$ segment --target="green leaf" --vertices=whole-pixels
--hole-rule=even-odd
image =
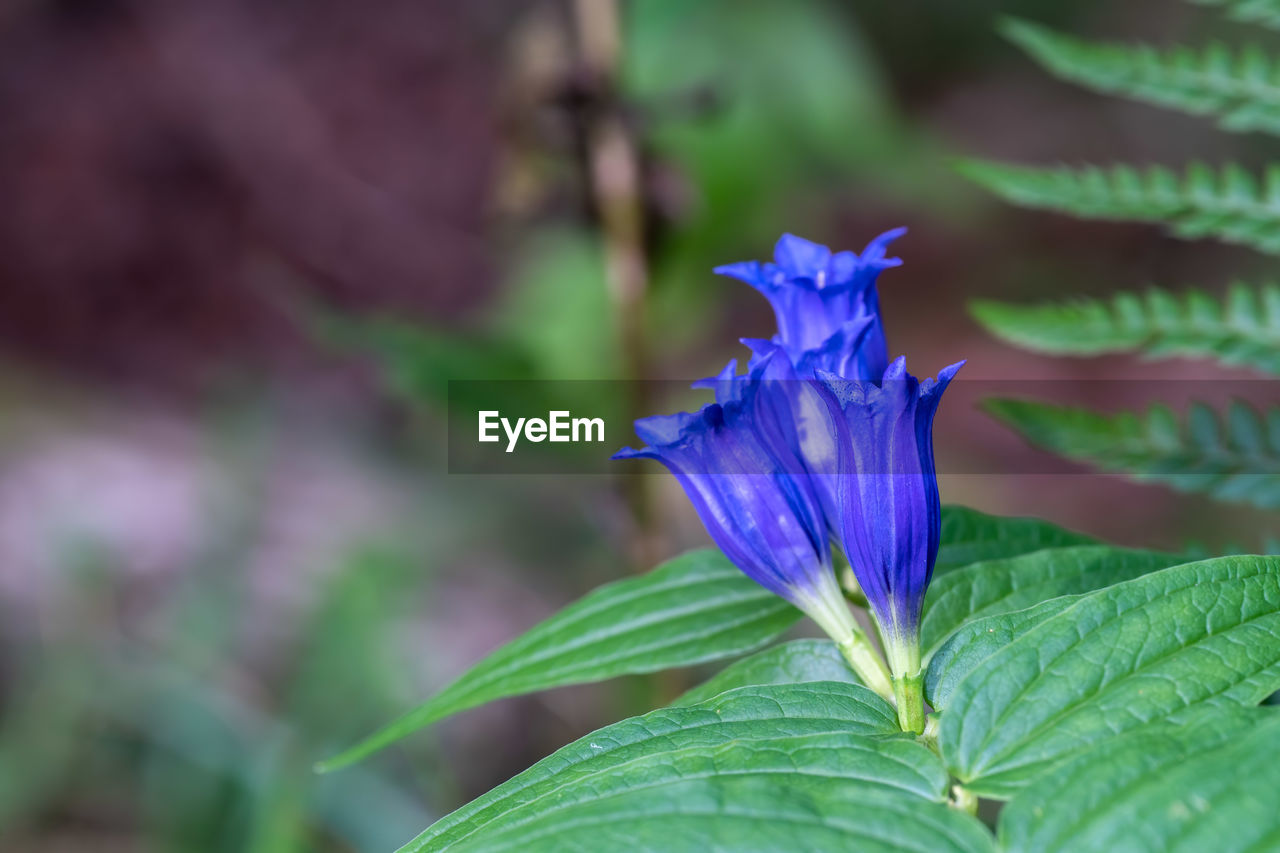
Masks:
[[[1280,253],[1280,166],[1268,170],[1263,188],[1247,171],[1236,165],[1227,165],[1217,172],[1202,164],[1192,164],[1181,179],[1165,167],[1153,166],[1141,170],[1121,164],[1110,168],[1028,167],[970,160],[957,164],[960,172],[1011,203],[1089,218],[1163,223],[1182,239],[1214,238],[1251,247],[1266,253]]]
[[[1014,556],[1050,547],[1095,543],[1093,539],[1038,519],[998,517],[960,506],[946,506],[942,508],[941,542],[935,567],[936,575],[980,561]]]
[[[1226,130],[1280,133],[1280,76],[1262,49],[1255,45],[1237,52],[1219,43],[1204,49],[1175,48],[1161,52],[1147,45],[1102,44],[1074,39],[1027,21],[1008,18],[1001,26],[1002,32],[1058,77],[1104,92],[1117,94],[1194,114],[1218,117],[1220,126]]]
[[[816,683],[741,688],[688,707],[662,709],[606,727],[569,745],[513,779],[437,822],[401,851],[493,850],[919,849],[990,850],[992,841],[977,822],[942,805],[948,777],[935,755],[899,731],[891,706],[858,684]]]
[[[1046,769],[1117,734],[1197,706],[1255,704],[1280,687],[1280,557],[1225,557],[1166,569],[1084,595],[1057,614],[1048,617],[978,664],[956,687],[942,716],[938,744],[950,770],[977,794],[1003,798],[1032,781]]]
[[[832,641],[823,639],[802,639],[781,644],[757,653],[732,664],[702,684],[687,691],[672,703],[672,707],[680,707],[702,702],[728,690],[746,686],[785,684],[815,681],[828,681],[859,683],[857,678]]]
[[[1280,3],[1275,0],[1189,0],[1199,5],[1219,7],[1225,10],[1230,19],[1244,23],[1254,23],[1274,29],[1280,29]]]
[[[1090,591],[1186,561],[1177,555],[1102,546],[1076,546],[1043,550],[1007,559],[981,562],[948,573],[934,580],[927,591],[921,625],[921,643],[926,650],[934,648],[966,620],[1022,609],[1054,597]]]
[[[926,698],[935,709],[945,710],[957,685],[980,664],[1032,627],[1067,608],[1077,600],[1078,595],[1066,595],[1042,602],[1029,608],[967,621],[951,634],[929,657],[924,686]]]
[[[1280,507],[1280,409],[1272,408],[1265,418],[1247,404],[1237,400],[1229,406],[1225,419],[1203,404],[1193,403],[1184,426],[1170,410],[1161,404],[1152,405],[1144,414],[1125,412],[1109,415],[1078,408],[1029,401],[997,398],[983,401],[983,409],[1018,432],[1032,445],[1106,471],[1122,473],[1138,481],[1162,483],[1180,491],[1205,493],[1219,500],[1242,502],[1269,509]]]
[[[1280,375],[1280,287],[1270,285],[1254,288],[1236,283],[1223,303],[1195,289],[1179,295],[1154,288],[1143,294],[1121,292],[1106,300],[1081,298],[1065,303],[1018,305],[982,300],[970,304],[971,314],[992,334],[1010,343],[1032,351],[1052,354],[1086,356],[1122,352],[1140,352],[1148,358],[1181,357],[1213,358],[1225,364],[1249,367]]]
[[[1015,853],[1050,853],[1082,850],[1187,853],[1211,850],[1220,853],[1273,850],[1280,846],[1280,812],[1276,810],[1275,793],[1280,787],[1280,712],[1274,709],[1206,709],[1176,722],[1146,726],[1124,735],[1070,763],[1016,797],[1002,812],[998,827],[1003,849]]]
[[[625,851],[639,853],[702,853],[709,850],[760,853],[788,850],[853,850],[864,853],[994,853],[994,839],[977,819],[944,805],[886,791],[874,781],[854,777],[850,762],[859,762],[868,769],[886,766],[856,749],[840,748],[837,737],[828,746],[817,742],[785,767],[755,769],[760,761],[749,746],[729,746],[707,760],[730,768],[724,775],[631,790],[604,801],[593,802],[457,848],[470,853],[592,851]],[[923,759],[924,747],[899,741]],[[777,747],[784,753],[796,748],[786,741]]]
[[[443,717],[498,699],[566,685],[597,681],[625,674],[645,673],[738,655],[757,648],[780,635],[800,617],[799,611],[744,576],[719,551],[699,550],[677,557],[646,575],[612,583],[598,589],[485,658],[434,697],[356,745],[317,766],[323,772],[350,764]]]

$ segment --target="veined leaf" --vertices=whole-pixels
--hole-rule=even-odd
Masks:
[[[969,160],[957,165],[960,172],[1013,204],[1057,211],[1087,218],[1165,223],[1175,235],[1186,239],[1215,238],[1252,247],[1266,253],[1280,253],[1280,168],[1269,169],[1262,189],[1248,171],[1231,164],[1217,172],[1202,164],[1192,164],[1182,178],[1164,167],[1152,166],[1141,170],[1124,164],[1108,168],[1028,167]]]
[[[1229,18],[1244,23],[1254,23],[1275,29],[1280,29],[1280,3],[1275,0],[1189,0],[1200,5],[1218,7],[1225,10]]]
[[[1225,130],[1280,133],[1280,75],[1261,48],[1252,45],[1237,53],[1220,43],[1201,50],[1178,47],[1163,52],[1146,45],[1100,44],[1071,38],[1025,20],[1007,19],[1001,27],[1004,34],[1057,76],[1107,93],[1118,94],[1199,115],[1218,116],[1220,126]]]
[[[1156,288],[1142,294],[1122,292],[1107,300],[1081,298],[1065,303],[1018,305],[982,300],[970,304],[971,314],[994,335],[1017,346],[1043,353],[1085,356],[1119,352],[1139,352],[1148,357],[1210,357],[1225,364],[1251,367],[1280,375],[1280,287],[1271,284],[1256,289],[1238,283],[1231,288],[1224,304],[1197,290],[1176,295]]]
[[[990,850],[991,840],[975,821],[942,805],[947,776],[936,756],[897,729],[893,709],[872,692],[855,684],[815,683],[741,688],[688,707],[663,709],[614,724],[569,745],[508,782],[444,818],[402,849],[402,853],[430,850],[645,850],[900,849]]]
[[[921,641],[924,649],[931,650],[967,620],[1019,610],[1058,596],[1091,591],[1187,560],[1176,555],[1098,545],[1047,549],[1006,559],[976,563],[936,578],[927,590],[921,625]]]
[[[604,801],[592,802],[455,849],[474,853],[562,853],[702,853],[709,850],[762,853],[784,850],[808,851],[855,850],[861,853],[995,853],[994,839],[976,818],[938,803],[887,792],[873,781],[852,777],[850,763],[859,762],[868,770],[887,766],[854,749],[814,744],[807,753],[797,754],[790,766],[757,768],[760,763],[748,745],[730,746],[709,760],[729,767],[729,772],[703,779],[673,782],[657,788],[636,788]],[[923,760],[924,746],[898,741]],[[784,753],[796,747],[784,742],[778,749]]]
[[[1264,418],[1246,403],[1233,401],[1224,420],[1210,407],[1198,403],[1191,406],[1185,427],[1179,424],[1171,410],[1160,404],[1152,405],[1144,415],[1127,412],[1107,415],[1078,408],[1011,399],[988,399],[982,405],[989,413],[1021,434],[1030,444],[1107,471],[1122,473],[1140,481],[1158,482],[1185,492],[1203,492],[1219,500],[1245,502],[1264,508],[1280,508],[1280,409],[1271,409]]]
[[[956,630],[929,656],[924,685],[926,699],[936,709],[945,710],[957,685],[980,664],[1031,628],[1073,604],[1079,595],[1064,595],[1024,609],[966,621]]]
[[[681,707],[705,701],[725,691],[739,687],[821,681],[861,683],[832,641],[824,639],[802,639],[781,644],[757,653],[732,664],[705,682],[684,693],[672,703],[672,707]]]
[[[1172,723],[1156,724],[1128,733],[1066,765],[1016,797],[1002,812],[998,827],[1003,849],[1015,853],[1053,853],[1083,850],[1143,853],[1242,853],[1280,848],[1280,810],[1276,809],[1275,792],[1280,789],[1280,711],[1270,708],[1252,709],[1205,709]]]
[[[941,537],[935,570],[938,574],[976,562],[1014,556],[1050,547],[1093,543],[1097,540],[1038,519],[1001,517],[958,506],[944,506],[942,510]]]
[[[1060,612],[1048,617],[978,664],[956,687],[942,716],[938,746],[951,771],[977,794],[1003,798],[1031,782],[1043,771],[1126,730],[1200,706],[1234,706],[1255,704],[1280,687],[1280,557],[1225,557],[1166,569],[1082,596]]]
[[[355,746],[319,765],[323,772],[352,763],[430,723],[493,700],[571,684],[591,682],[626,674],[650,672],[738,655],[759,647],[781,634],[799,618],[799,611],[747,578],[718,551],[700,550],[677,557],[646,575],[604,585],[487,657],[431,699]]]

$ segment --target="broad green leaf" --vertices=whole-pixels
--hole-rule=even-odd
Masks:
[[[1080,596],[1066,595],[1045,601],[1026,609],[966,621],[955,631],[930,655],[927,665],[925,684],[925,698],[936,709],[945,711],[956,686],[980,664],[1035,625],[1069,607]]]
[[[757,653],[732,664],[705,682],[684,693],[671,704],[675,707],[685,706],[704,701],[728,690],[746,686],[785,684],[815,681],[830,681],[859,683],[857,678],[832,641],[824,639],[802,639],[781,644]]]
[[[623,580],[603,586],[494,652],[425,703],[353,747],[318,766],[325,772],[354,762],[428,724],[458,712],[497,699],[572,684],[591,682],[625,674],[644,673],[734,656],[754,650],[781,634],[799,618],[799,611],[742,575],[719,551],[699,550],[677,557],[644,576]]]
[[[957,685],[941,718],[939,745],[950,770],[977,794],[1002,797],[1026,785],[1047,768],[1082,750],[1144,723],[1202,705],[1254,705],[1280,687],[1280,557],[1225,557],[1166,569],[1084,595],[1063,610],[1039,623],[981,662]]]
[[[1091,545],[1046,549],[1006,559],[980,562],[935,578],[926,595],[921,625],[922,647],[932,649],[966,620],[1022,609],[1057,596],[1086,592],[1186,561],[1183,557],[1161,553]]]
[[[1096,543],[1091,538],[1034,518],[1009,518],[990,515],[961,506],[944,506],[942,510],[941,541],[934,572],[941,573],[980,561],[1014,556],[1050,547]]]
[[[1159,165],[1140,169],[1122,164],[1110,168],[1030,167],[978,161],[963,161],[958,167],[962,174],[1013,204],[1061,212],[1085,218],[1163,223],[1177,236],[1186,239],[1214,238],[1251,247],[1270,254],[1280,253],[1280,166],[1270,169],[1261,182],[1238,165],[1230,164],[1217,171],[1199,163],[1191,165],[1182,177]]]
[[[1194,289],[1178,294],[1153,288],[1143,293],[1120,292],[1107,299],[1076,298],[1069,302],[1022,305],[983,300],[970,304],[971,314],[992,334],[1019,347],[1042,353],[1082,356],[1121,352],[1139,352],[1146,358],[1185,357],[1212,358],[1229,365],[1245,366],[1280,375],[1280,288],[1272,284],[1256,287],[1235,283],[1223,300]]]
[[[1280,849],[1280,815],[1275,796],[1280,786],[1280,712],[1275,709],[1214,709],[1187,715],[1173,723],[1152,724],[1128,733],[1070,763],[1018,795],[1002,812],[998,826],[1003,849],[1012,853],[1053,853],[1086,850],[1114,853],[1242,853]]]
[[[1266,509],[1280,508],[1280,408],[1271,408],[1264,416],[1243,401],[1233,401],[1222,416],[1204,404],[1192,403],[1184,425],[1170,409],[1154,403],[1145,413],[1120,412],[1111,416],[1079,408],[1015,399],[988,399],[982,404],[993,416],[1015,429],[1032,445],[1103,470],[1125,474],[1138,481],[1162,483],[1180,491],[1205,493],[1219,500],[1248,503]]]
[[[1103,92],[1117,94],[1198,115],[1216,117],[1222,130],[1280,133],[1280,79],[1268,55],[1256,44],[1237,50],[1218,43],[1196,49],[1180,47],[1160,51],[1149,46],[1100,43],[1078,40],[1024,20],[1006,19],[1001,28],[1004,34],[1057,76]]]
[[[783,851],[852,851],[876,853],[994,853],[994,839],[976,818],[939,803],[885,790],[881,784],[857,776],[856,763],[872,771],[885,765],[855,750],[833,745],[815,745],[811,754],[796,756],[789,766],[755,768],[761,762],[749,746],[732,746],[710,759],[729,768],[725,774],[628,791],[606,800],[593,802],[454,849],[471,853],[513,851],[524,853],[611,853],[703,853],[710,850],[756,853]],[[898,741],[923,760],[925,747]],[[789,744],[781,744],[782,752],[794,748]]]
[[[593,850],[818,849],[824,845],[857,849],[926,849],[934,833],[948,850],[989,850],[989,838],[975,823],[941,805],[948,779],[937,757],[898,729],[891,706],[862,686],[832,682],[738,688],[693,706],[662,709],[609,726],[572,743],[513,779],[444,818],[402,849],[402,853],[430,850]],[[901,833],[903,848],[884,846]]]

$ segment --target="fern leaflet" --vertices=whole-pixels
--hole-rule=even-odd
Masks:
[[[1150,358],[1179,357],[1211,357],[1225,364],[1250,367],[1273,374],[1280,374],[1280,286],[1271,285],[1255,288],[1236,283],[1222,303],[1197,290],[1178,295],[1156,288],[1142,294],[1121,292],[1108,299],[1078,299],[1064,303],[1018,305],[986,300],[975,301],[970,307],[973,316],[997,337],[1022,348],[1042,353],[1085,356],[1121,352],[1139,352]]]
[[[1260,48],[1252,45],[1235,54],[1221,43],[1200,50],[1179,47],[1163,53],[1145,45],[1127,46],[1080,41],[1023,20],[1007,19],[1001,27],[1004,34],[1058,76],[1107,93],[1115,93],[1200,115],[1218,115],[1221,128],[1236,131],[1258,130],[1280,135],[1280,74]]]
[[[1267,253],[1280,254],[1280,165],[1268,168],[1264,190],[1241,166],[1227,165],[1219,173],[1202,164],[1192,164],[1181,179],[1169,169],[1155,166],[1140,170],[1123,164],[1111,167],[1027,167],[969,160],[956,165],[962,173],[1015,205],[1054,210],[1087,218],[1165,223],[1177,236],[1187,239],[1210,237],[1249,246]]]
[[[1163,404],[1154,404],[1143,414],[1130,412],[1108,415],[1084,409],[1022,400],[996,398],[982,403],[988,412],[1020,433],[1030,444],[1105,471],[1122,473],[1140,481],[1163,483],[1181,491],[1204,493],[1220,500],[1248,503],[1267,509],[1280,508],[1280,409],[1272,408],[1265,418],[1245,402],[1233,401],[1224,418],[1205,404],[1192,403],[1185,425]]]

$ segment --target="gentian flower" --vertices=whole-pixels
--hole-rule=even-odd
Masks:
[[[797,606],[830,635],[867,685],[889,698],[893,692],[882,664],[846,606],[834,573],[823,514],[807,478],[796,475],[795,465],[774,455],[778,445],[758,429],[756,414],[758,375],[734,378],[732,362],[717,381],[718,401],[696,412],[646,418],[635,421],[636,433],[648,446],[638,450],[623,448],[613,459],[648,458],[662,463],[676,476],[713,540],[737,567],[759,584]]]
[[[752,368],[761,386],[756,395],[756,416],[761,432],[767,436],[778,457],[793,461],[792,473],[806,475],[817,497],[830,535],[838,539],[838,449],[835,441],[836,431],[832,416],[813,379],[818,363],[840,363],[840,353],[850,351],[850,346],[863,337],[870,325],[864,321],[852,339],[843,330],[833,335],[820,350],[807,352],[801,358],[800,365],[795,365],[782,347],[774,341],[761,339],[742,339],[742,343],[752,350]],[[844,377],[845,372],[833,371]]]
[[[849,251],[832,253],[829,248],[786,233],[776,244],[773,263],[743,262],[715,268],[715,272],[740,279],[759,290],[771,303],[779,325],[774,341],[784,349],[798,370],[805,360],[824,362],[813,365],[852,378],[878,379],[889,362],[875,281],[882,270],[902,264],[900,259],[886,257],[887,245],[907,231],[900,227],[877,236],[860,255]],[[836,333],[843,333],[847,349],[832,351],[829,342]],[[838,360],[822,361],[835,355]]]
[[[719,375],[694,384],[715,389],[717,402],[697,412],[637,420],[636,431],[650,445],[639,451],[624,448],[615,458],[645,457],[659,460],[677,476],[715,542],[750,577],[804,610],[828,632],[865,682],[896,703],[902,728],[920,732],[924,725],[919,627],[923,598],[933,570],[942,530],[931,429],[942,394],[963,361],[922,382],[907,374],[903,358],[889,363],[875,282],[880,271],[902,263],[886,256],[886,247],[906,229],[881,234],[860,254],[838,252],[788,234],[779,239],[773,263],[739,263],[715,269],[750,283],[768,298],[778,318],[778,333],[769,340],[743,339],[753,354],[743,377],[732,360]],[[832,540],[838,542],[849,564],[840,574],[847,588],[864,596],[880,631],[889,666],[874,652],[845,607],[833,569]]]
[[[941,515],[933,448],[932,425],[941,396],[963,362],[942,369],[935,380],[919,381],[906,372],[905,358],[898,358],[887,369],[879,382],[845,379],[831,373],[819,372],[818,388],[832,416],[838,453],[838,539],[879,626],[894,683],[895,695],[904,729],[923,730],[919,636],[922,602],[935,565],[941,531]]]

